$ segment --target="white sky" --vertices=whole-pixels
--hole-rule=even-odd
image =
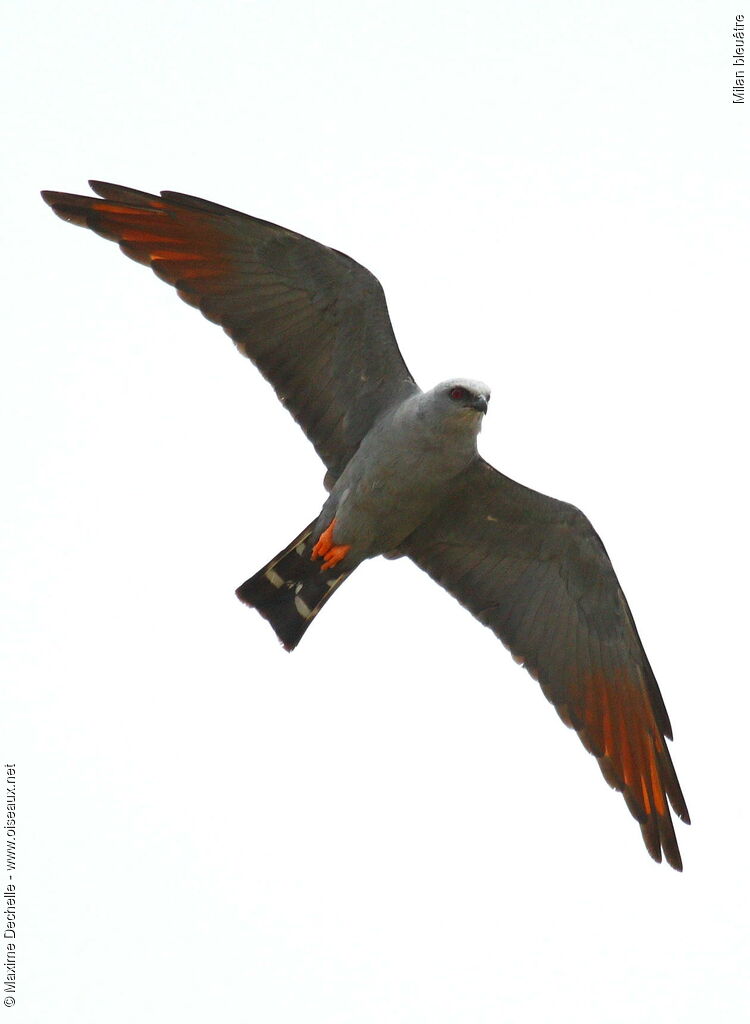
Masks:
[[[738,1021],[748,1012],[747,593],[748,116],[731,101],[734,8],[722,2],[373,3],[138,3],[21,3],[5,13],[3,189],[5,312],[1,409],[4,495],[0,756],[18,765],[19,950],[15,1021],[267,1024]],[[581,506],[603,537],[627,594],[675,726],[673,754],[695,825],[677,828],[686,868],[682,876],[651,862],[621,798],[607,789],[593,760],[495,638],[407,561],[364,565],[288,657],[260,617],[241,606],[232,593],[319,510],[322,465],[268,386],[221,332],[113,246],[58,221],[37,197],[39,188],[84,191],[87,177],[194,193],[283,224],[348,252],[380,276],[407,364],[425,387],[453,374],[480,377],[494,386],[480,450],[508,475]]]

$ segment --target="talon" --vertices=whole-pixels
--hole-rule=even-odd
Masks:
[[[321,571],[330,569],[341,561],[351,549],[351,545],[339,545],[331,547],[331,548],[326,559],[321,566]]]
[[[312,560],[319,558],[323,558],[323,563],[321,566],[321,571],[328,570],[340,562],[351,549],[351,545],[334,545],[332,537],[336,519],[334,518],[328,527],[324,530],[319,539],[313,547],[311,555]]]
[[[335,517],[323,532],[314,546],[311,555],[311,559],[324,558],[333,546],[332,537],[333,529],[336,521]]]

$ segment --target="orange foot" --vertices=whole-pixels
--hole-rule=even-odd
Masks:
[[[346,555],[350,551],[351,545],[334,545],[332,539],[333,529],[336,521],[335,517],[321,535],[319,539],[312,549],[311,559],[323,558],[323,563],[321,566],[321,571],[330,569],[341,561]]]

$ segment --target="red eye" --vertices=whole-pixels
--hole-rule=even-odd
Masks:
[[[469,397],[469,392],[463,387],[458,386],[451,389],[449,393],[450,398],[455,401],[460,401],[464,400]]]

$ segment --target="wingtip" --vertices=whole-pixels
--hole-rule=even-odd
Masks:
[[[664,860],[670,867],[679,872],[683,872],[683,865],[682,858],[671,821],[668,817],[651,816],[645,823],[641,824],[641,831],[644,843],[649,854],[655,862],[660,863]]]
[[[88,186],[101,198],[106,199],[112,198],[114,194],[126,192],[132,192],[136,191],[117,184],[95,179],[88,179]]]
[[[50,206],[67,198],[73,197],[73,194],[60,192],[55,190],[41,190],[42,199]],[[110,188],[116,188],[119,186],[113,186],[97,180],[91,179],[88,182],[89,187],[99,196],[103,196],[103,190]],[[82,199],[91,198],[89,197],[75,196],[75,198]]]
[[[680,852],[676,845],[673,849],[669,846],[664,846],[664,853],[666,861],[675,871],[682,873],[683,871],[683,864]]]
[[[60,219],[68,223],[72,223],[79,226],[88,226],[86,217],[87,207],[87,201],[85,197],[79,197],[71,194],[48,190],[43,190],[40,194],[44,201]]]

